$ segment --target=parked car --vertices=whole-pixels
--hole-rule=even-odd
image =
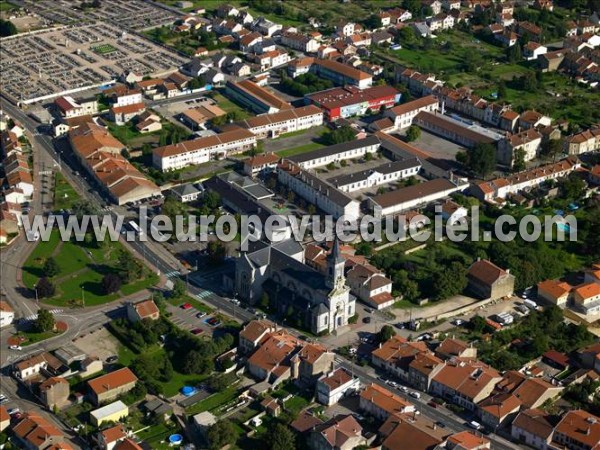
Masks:
[[[476,430],[480,430],[482,429],[482,425],[478,422],[476,421],[472,421],[467,424],[467,425]]]
[[[185,303],[180,306],[180,307],[185,310],[191,309],[192,307],[193,306],[189,303]]]
[[[21,351],[22,349],[22,347],[18,345],[12,345],[9,347],[12,351],[13,350]]]
[[[198,328],[191,330],[191,333],[195,335],[199,335],[203,333],[204,331],[202,329]]]
[[[433,401],[431,401],[427,403],[430,407],[435,408],[439,407],[438,406],[438,404]]]
[[[109,356],[106,360],[107,363],[113,363],[117,361],[118,360],[118,356],[114,355],[113,356]]]
[[[365,317],[364,316],[363,321],[365,323],[370,323],[371,321],[371,317],[367,317],[369,316]]]
[[[206,316],[206,313],[204,312],[200,312],[196,314],[196,317],[200,319]]]
[[[412,391],[408,394],[412,397],[416,399],[420,399],[421,398],[421,394],[420,393],[415,391]]]
[[[211,326],[215,327],[219,325],[220,325],[220,321],[216,318],[213,317],[209,319],[208,318],[207,323]]]

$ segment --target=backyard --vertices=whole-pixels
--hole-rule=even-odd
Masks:
[[[60,241],[60,236],[58,230],[53,230],[47,242],[40,241],[23,266],[22,282],[26,287],[33,290],[39,279],[44,276],[44,265],[51,256],[59,266],[58,274],[52,280],[56,288],[56,293],[53,297],[42,300],[48,304],[58,306],[93,306],[109,302],[123,296],[132,294],[158,283],[158,277],[147,269],[144,276],[137,280],[130,283],[124,283],[119,291],[111,294],[105,294],[102,284],[103,275],[117,271],[116,266],[121,253],[126,251],[121,243],[108,241],[101,247],[85,242],[77,242],[73,240],[65,242]]]

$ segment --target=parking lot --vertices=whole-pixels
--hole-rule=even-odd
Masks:
[[[195,330],[203,330],[197,334],[205,337],[206,335],[211,336],[213,332],[219,325],[211,326],[206,322],[213,317],[205,313],[202,313],[197,309],[190,305],[190,307],[186,309],[180,306],[175,306],[168,304],[166,310],[173,314],[170,319],[177,327],[190,331]]]
[[[433,159],[454,161],[456,154],[460,151],[466,151],[465,147],[430,133],[424,130],[421,130],[421,136],[410,144],[430,154]]]
[[[30,103],[45,97],[58,96],[65,92],[98,86],[111,82],[125,72],[130,71],[150,76],[160,76],[172,72],[184,63],[186,59],[139,36],[125,32],[121,27],[105,24],[81,25],[51,30],[32,35],[18,35],[12,38],[4,39],[0,51],[0,57],[2,64],[0,79],[4,91],[17,102]]]

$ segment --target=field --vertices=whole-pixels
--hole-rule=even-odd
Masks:
[[[110,44],[103,44],[96,46],[92,47],[92,50],[96,53],[100,55],[104,55],[112,53],[118,50],[115,47]]]
[[[125,250],[120,242],[111,242],[106,249],[97,248],[94,244],[73,241],[61,242],[59,232],[55,229],[47,242],[40,242],[24,264],[22,278],[24,285],[31,290],[43,275],[43,266],[48,257],[53,257],[57,262],[60,268],[60,273],[53,279],[57,292],[53,298],[43,300],[47,304],[59,306],[69,306],[81,304],[82,297],[86,306],[94,306],[115,300],[121,296],[129,295],[153,285],[158,281],[158,277],[153,273],[149,273],[143,278],[135,282],[123,285],[120,291],[109,295],[104,294],[102,286],[102,279],[105,274],[116,270],[116,264],[120,253]]]
[[[0,1],[0,11],[9,11],[17,8],[15,5],[5,0],[1,0],[3,1]]]
[[[210,93],[210,97],[216,102],[218,106],[226,112],[236,112],[240,120],[250,117],[251,114],[243,108],[221,94],[217,92],[213,91]]]
[[[60,172],[56,172],[54,182],[54,202],[53,207],[55,211],[63,209],[67,210],[72,208],[73,203],[80,198],[79,196],[68,182]]]

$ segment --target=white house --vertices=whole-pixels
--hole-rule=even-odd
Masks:
[[[430,95],[387,109],[384,114],[384,117],[390,117],[394,122],[395,129],[402,129],[410,127],[414,119],[418,113],[423,111],[430,112],[436,112],[439,108],[439,103],[436,97]]]
[[[317,381],[316,388],[316,397],[318,402],[327,406],[331,406],[337,403],[342,398],[349,393],[356,392],[360,387],[360,379],[353,376],[341,367],[336,370],[323,376]]]
[[[0,301],[0,328],[10,325],[14,319],[14,312],[8,303],[4,301]]]

